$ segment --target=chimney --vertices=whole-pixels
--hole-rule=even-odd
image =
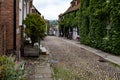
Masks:
[[[73,0],[71,3],[72,8],[74,5],[75,7],[75,1]]]
[[[80,0],[77,0],[78,5],[80,2]]]

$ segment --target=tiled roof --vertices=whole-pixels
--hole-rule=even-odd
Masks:
[[[62,15],[66,14],[67,13],[75,11],[79,9],[80,7],[80,2],[79,4],[72,7],[71,5]]]
[[[60,17],[64,14],[60,14],[59,17]]]
[[[41,15],[41,14],[35,6],[33,4],[33,9],[35,9],[38,14]]]

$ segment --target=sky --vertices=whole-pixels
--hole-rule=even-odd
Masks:
[[[69,7],[70,5],[71,0],[33,0],[33,4],[36,8],[36,10],[37,8],[39,12],[43,15],[45,19],[51,20],[55,20],[58,19],[58,15],[65,12]]]

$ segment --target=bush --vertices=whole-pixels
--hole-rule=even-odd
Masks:
[[[30,38],[32,42],[32,47],[34,43],[37,42],[38,42],[45,37],[46,28],[46,24],[45,20],[40,16],[42,15],[34,14],[28,14],[25,20],[23,21],[26,26],[25,31],[28,37],[30,37]]]
[[[21,64],[14,62],[14,61],[12,57],[0,56],[0,80],[22,80],[22,76],[24,75],[23,63],[19,63]]]

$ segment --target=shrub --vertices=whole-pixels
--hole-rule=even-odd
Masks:
[[[18,63],[14,62],[14,61],[12,57],[0,56],[0,80],[22,80],[22,76],[24,75],[23,63],[20,63],[16,62]]]
[[[38,42],[45,37],[46,26],[46,22],[45,21],[41,16],[42,15],[34,14],[28,14],[25,20],[24,19],[24,23],[26,26],[25,31],[27,35],[31,38],[32,43],[32,47],[34,43],[37,42]]]

